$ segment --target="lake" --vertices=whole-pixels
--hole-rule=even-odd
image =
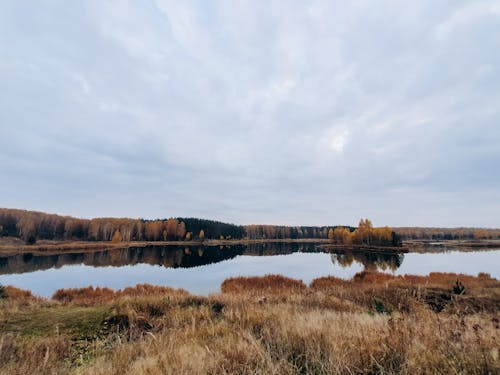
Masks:
[[[431,272],[450,272],[474,275],[485,272],[496,278],[500,278],[500,249],[465,252],[451,249],[442,252],[394,254],[367,252],[353,252],[338,250],[331,252],[317,248],[315,244],[291,243],[262,244],[209,247],[149,246],[149,247],[38,255],[26,253],[12,256],[0,256],[0,284],[31,290],[36,295],[49,297],[59,288],[85,287],[90,285],[118,289],[142,283],[147,283],[185,289],[194,294],[206,295],[220,291],[220,285],[227,278],[235,276],[256,276],[268,274],[280,274],[310,283],[315,278],[330,275],[348,279],[363,270],[376,270],[400,275],[405,274],[426,275]]]

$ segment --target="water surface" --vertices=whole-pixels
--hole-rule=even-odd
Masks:
[[[236,276],[256,276],[268,274],[280,274],[310,283],[315,278],[330,275],[348,279],[364,269],[382,271],[397,274],[411,274],[426,275],[431,272],[453,272],[475,275],[481,272],[489,273],[496,278],[500,278],[500,250],[465,252],[456,251],[422,254],[418,253],[392,254],[367,252],[358,254],[346,251],[327,252],[313,244],[274,243],[244,246],[210,247],[152,246],[148,247],[45,255],[23,254],[12,256],[0,257],[0,283],[32,290],[36,295],[51,296],[58,288],[72,288],[92,285],[117,289],[142,283],[147,283],[185,289],[195,294],[206,294],[218,292],[221,284],[226,278]]]

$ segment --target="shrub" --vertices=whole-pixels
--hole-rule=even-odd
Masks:
[[[465,291],[465,286],[457,279],[455,284],[452,289],[453,293],[459,295],[464,293]]]
[[[328,290],[332,288],[349,286],[352,282],[345,280],[332,276],[326,276],[328,277],[323,277],[315,279],[312,281],[310,287],[315,290]]]
[[[172,295],[185,296],[189,293],[182,289],[175,289],[168,287],[145,284],[139,284],[133,287],[127,287],[122,290],[117,291],[104,287],[95,287],[91,286],[82,288],[58,289],[51,298],[55,300],[67,303],[73,303],[78,305],[89,306],[112,302],[118,298],[127,296],[132,297],[143,297],[161,295]]]
[[[33,295],[31,291],[27,290],[20,289],[9,285],[10,286],[3,286],[3,292],[5,297],[2,298],[8,298],[11,300],[23,301],[35,299],[37,298]],[[0,292],[1,295],[3,293],[1,292]]]
[[[288,292],[305,290],[306,286],[302,281],[293,279],[279,275],[268,275],[261,277],[238,277],[226,279],[221,286],[222,293],[231,293],[252,292],[256,291],[277,292],[284,291]]]
[[[0,284],[0,299],[6,299],[8,297],[4,286]]]
[[[390,274],[378,272],[364,271],[362,271],[355,274],[352,280],[356,282],[361,282],[371,284],[377,284],[392,281],[398,278],[398,277]]]
[[[388,303],[377,297],[373,297],[373,307],[376,313],[383,314],[392,314],[393,310],[394,310],[393,306],[389,303]]]
[[[56,291],[52,297],[52,299],[59,301],[68,303],[72,302],[83,305],[92,305],[98,303],[104,303],[110,301],[114,296],[114,291],[108,288],[104,288],[96,287],[88,286],[90,287],[82,288],[60,289]]]

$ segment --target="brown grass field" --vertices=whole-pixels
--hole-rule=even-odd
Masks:
[[[362,272],[349,281],[330,277],[316,279],[308,286],[300,281],[274,275],[259,277],[227,279],[221,286],[221,293],[205,297],[193,296],[185,291],[150,285],[142,285],[117,291],[105,288],[91,288],[58,290],[51,299],[35,298],[29,292],[5,286],[0,301],[0,374],[339,374],[500,374],[500,282],[484,273],[476,277],[452,274],[433,273],[428,276],[394,276],[378,273]]]

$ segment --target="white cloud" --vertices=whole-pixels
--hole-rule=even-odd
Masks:
[[[285,79],[283,82],[273,83],[269,89],[265,91],[264,96],[267,99],[273,100],[274,99],[279,100],[287,97],[290,92],[296,85],[295,81],[291,79]]]
[[[329,144],[331,149],[337,153],[342,153],[346,144],[348,135],[349,135],[349,130],[345,130],[339,134],[334,134],[330,135]]]
[[[436,34],[439,39],[444,39],[456,30],[457,28],[470,26],[471,23],[476,22],[480,22],[483,17],[491,16],[496,17],[500,17],[500,1],[496,0],[489,0],[487,1],[476,1],[467,3],[452,12],[450,16],[444,21],[436,26],[435,29]]]

